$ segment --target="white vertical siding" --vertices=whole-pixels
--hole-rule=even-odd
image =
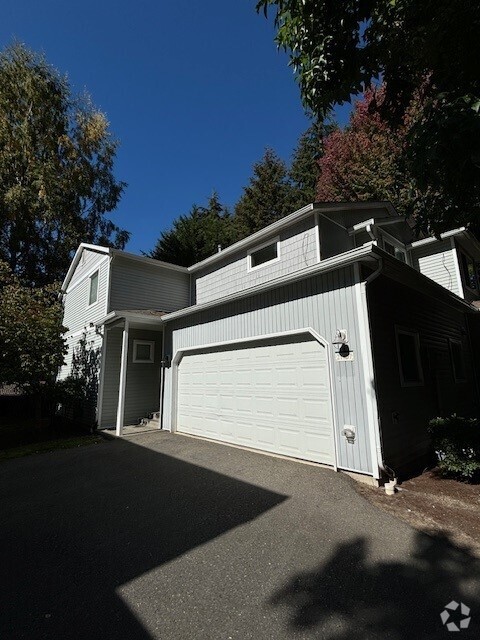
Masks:
[[[360,354],[362,346],[359,339],[353,268],[345,268],[240,300],[168,323],[166,329],[166,353],[173,356],[178,349],[264,335],[311,327],[330,343],[337,328],[347,329],[354,356],[353,362],[336,362],[333,356],[335,348],[330,346],[332,354],[332,383],[335,400],[334,412],[336,424],[336,437],[339,467],[372,474],[364,380]],[[166,370],[164,425],[167,429],[171,427],[172,395],[172,367]],[[354,424],[357,429],[357,437],[353,445],[348,445],[340,433],[345,424]]]
[[[430,243],[413,249],[411,254],[413,267],[439,284],[456,294],[462,296],[459,285],[456,261],[456,252],[449,239]]]
[[[280,259],[272,264],[267,264],[251,271],[247,271],[247,248],[193,275],[193,284],[195,288],[196,302],[198,304],[221,298],[234,292],[241,291],[276,278],[312,265],[317,262],[317,229],[314,215],[280,233]],[[262,240],[258,246],[264,245],[267,241]]]

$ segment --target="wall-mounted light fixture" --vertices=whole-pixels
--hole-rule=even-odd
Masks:
[[[356,432],[356,427],[353,425],[344,425],[344,427],[341,432],[342,436],[344,436],[349,444],[354,444]]]

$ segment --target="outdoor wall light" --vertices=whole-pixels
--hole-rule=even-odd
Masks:
[[[353,425],[345,425],[341,432],[342,436],[344,436],[349,444],[354,444],[356,432],[356,427]]]
[[[164,355],[162,360],[161,361],[161,365],[164,367],[168,367],[170,364],[171,360],[171,356],[167,354],[165,355]]]

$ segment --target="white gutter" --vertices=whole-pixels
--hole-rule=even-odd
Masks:
[[[374,257],[372,253],[372,248],[373,244],[370,243],[363,246],[322,261],[311,266],[277,278],[247,289],[239,291],[233,294],[201,304],[194,305],[165,315],[160,318],[162,323],[234,301],[241,298],[254,295],[270,289],[292,283],[318,273],[324,273],[348,265],[352,264],[369,256]]]
[[[127,320],[131,322],[139,322],[146,324],[154,325],[158,326],[162,316],[147,316],[140,313],[136,314],[131,312],[116,311],[112,311],[96,322],[94,326],[99,327],[105,325],[118,320]]]
[[[386,210],[393,216],[398,217],[397,213],[390,202],[371,202],[366,201],[351,203],[342,202],[336,203],[311,203],[287,216],[217,253],[204,260],[189,267],[188,271],[193,272],[208,266],[222,259],[256,243],[265,238],[276,235],[281,230],[306,217],[315,211],[321,214],[331,213],[341,211],[346,211],[377,210],[381,209]]]
[[[435,242],[439,240],[437,237],[430,237],[424,239],[413,242],[405,247],[408,249],[412,249],[426,245]],[[440,234],[440,240],[449,238],[460,234],[467,231],[466,227],[462,227],[454,230],[451,230],[444,233]]]

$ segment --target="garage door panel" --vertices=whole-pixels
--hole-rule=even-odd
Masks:
[[[269,342],[240,346],[226,350],[216,350],[184,356],[178,368],[178,402],[177,427],[179,431],[319,462],[333,464],[333,444],[331,406],[325,348],[314,340],[294,340],[290,342]]]

